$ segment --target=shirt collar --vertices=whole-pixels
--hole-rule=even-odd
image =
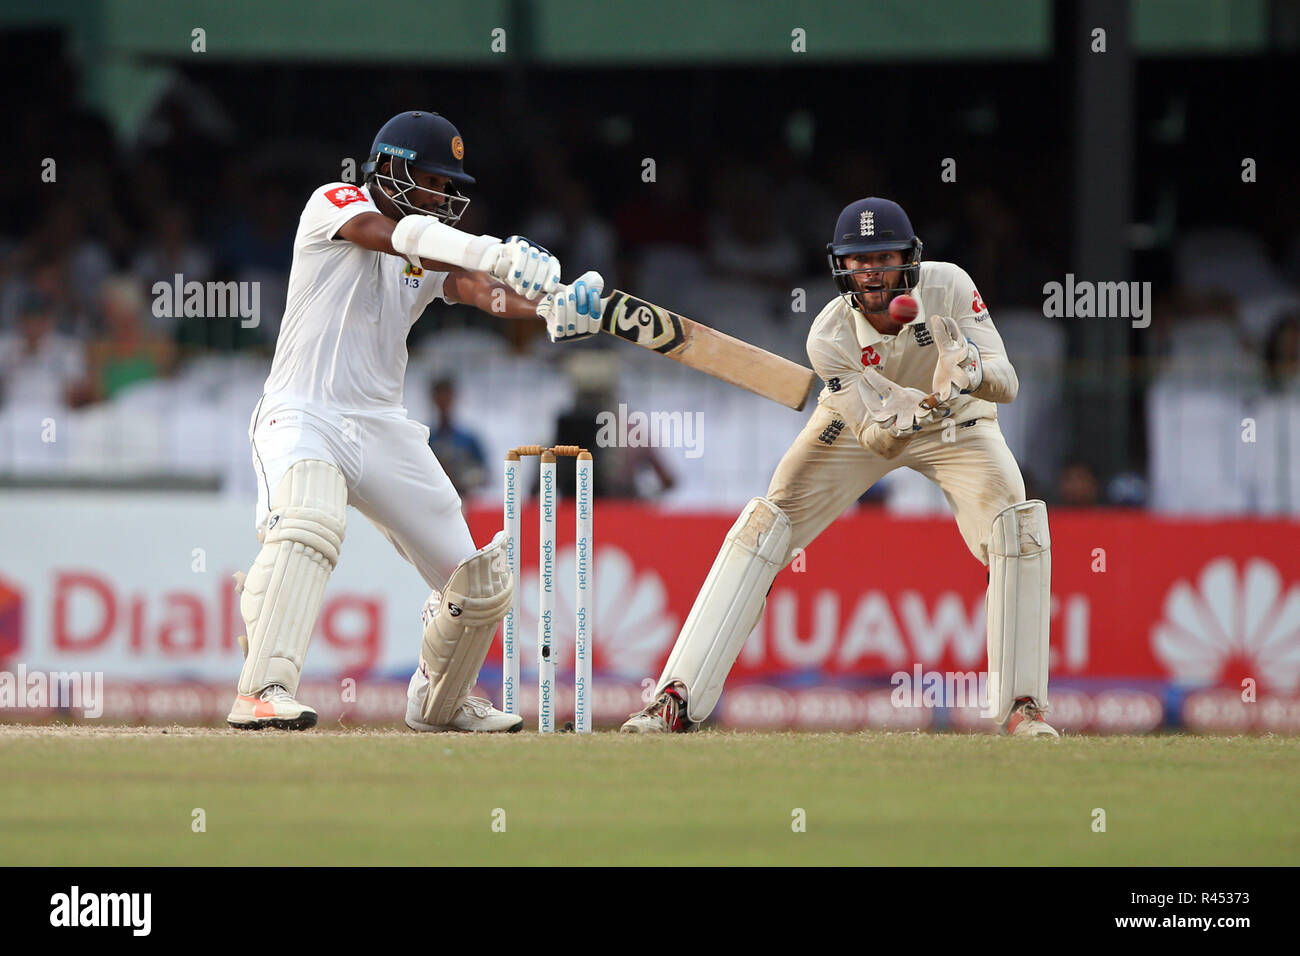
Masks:
[[[872,325],[860,311],[849,304],[846,298],[842,297],[840,301],[844,309],[849,313],[857,339],[860,345],[864,347],[877,344],[888,338],[896,338],[896,336],[884,336]],[[916,318],[902,328],[905,329],[924,322],[926,313],[923,299],[919,290],[915,288],[910,293],[918,302],[918,313]]]

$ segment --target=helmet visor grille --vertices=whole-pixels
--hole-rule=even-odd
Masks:
[[[448,225],[455,225],[464,214],[471,200],[462,195],[454,184],[449,182],[444,192],[416,184],[404,158],[393,156],[385,172],[383,167],[377,164],[372,177],[404,215],[432,215]]]

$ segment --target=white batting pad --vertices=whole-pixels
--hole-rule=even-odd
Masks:
[[[988,702],[983,715],[1004,723],[1017,697],[1033,697],[1041,709],[1047,709],[1051,567],[1050,540],[1045,502],[1032,499],[1006,508],[995,516],[988,546],[990,578],[987,596]]]
[[[441,605],[424,629],[421,659],[430,684],[422,715],[425,722],[437,726],[449,726],[456,710],[472,688],[491,645],[497,624],[505,617],[511,605],[514,587],[505,551],[505,531],[498,533],[489,544],[458,565],[442,592]]]
[[[728,533],[678,638],[657,686],[661,690],[677,680],[687,687],[687,717],[696,723],[704,720],[715,707],[727,677],[744,643],[760,619],[771,584],[787,558],[791,535],[790,519],[772,502],[762,497],[752,499]]]
[[[345,528],[348,489],[343,475],[335,465],[321,460],[303,460],[292,465],[274,492],[259,554],[242,582],[240,606],[246,627],[246,657],[239,681],[239,694],[253,696],[272,684],[282,684],[292,696],[296,692],[305,656],[330,574],[336,566]]]

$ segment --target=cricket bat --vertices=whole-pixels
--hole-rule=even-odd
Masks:
[[[602,331],[664,355],[678,362],[796,410],[803,410],[816,377],[813,370],[619,290],[614,290],[603,302]]]

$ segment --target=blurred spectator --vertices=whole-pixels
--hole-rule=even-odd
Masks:
[[[577,445],[591,450],[597,462],[593,472],[593,496],[599,498],[650,499],[666,493],[674,487],[676,480],[654,447],[640,446],[607,445],[600,442],[601,429],[598,418],[603,413],[612,413],[619,407],[615,391],[618,381],[618,360],[597,352],[588,351],[572,356],[566,365],[566,371],[575,388],[575,399],[572,407],[557,417],[554,444]],[[557,488],[561,497],[572,497],[576,479],[576,464],[573,458],[558,458],[556,465]]]
[[[110,263],[125,262],[133,250],[134,235],[125,218],[121,204],[122,186],[115,181],[110,157],[105,157],[79,163],[65,171],[70,199],[68,204],[76,210],[85,226],[84,232],[100,243],[109,256]]]
[[[548,201],[525,221],[522,233],[552,251],[571,272],[568,281],[589,270],[601,272],[607,290],[616,286],[614,270],[617,251],[617,239],[612,226],[593,210],[589,191],[583,184],[568,176],[563,176],[542,193]]]
[[[1285,291],[1285,287],[1262,239],[1239,227],[1200,228],[1178,237],[1174,251],[1175,276],[1180,287],[1201,291],[1248,292],[1257,296]]]
[[[1043,483],[1039,479],[1037,471],[1031,468],[1022,465],[1021,469],[1022,473],[1022,479],[1024,483],[1026,491],[1025,500],[1042,499],[1046,499],[1046,495],[1043,492]]]
[[[437,416],[436,426],[430,429],[430,446],[458,493],[464,498],[484,485],[488,477],[486,458],[479,440],[474,434],[454,423],[453,414],[456,398],[455,384],[449,377],[435,380],[430,392]]]
[[[225,193],[232,197],[229,217],[219,231],[216,246],[219,278],[258,283],[261,312],[257,326],[244,329],[237,323],[222,326],[219,338],[215,327],[207,329],[208,338],[199,342],[211,347],[236,349],[255,342],[273,343],[277,338],[287,296],[287,284],[299,214],[307,196],[293,180],[280,173],[271,172],[246,178],[240,170],[230,170],[226,180]],[[188,344],[194,342],[193,328],[185,328],[181,338]]]
[[[620,281],[647,297],[670,295],[684,282],[688,283],[704,275],[705,267],[702,252],[707,242],[707,228],[700,201],[692,188],[695,184],[686,164],[678,159],[666,158],[656,167],[656,180],[649,183],[638,182],[636,192],[615,205],[613,217],[623,254],[619,269]]]
[[[229,169],[221,190],[228,199],[223,211],[226,217],[218,232],[216,244],[220,268],[238,273],[269,271],[276,274],[287,273],[292,261],[293,244],[299,213],[308,196],[293,182],[270,174],[254,178],[237,169]]]
[[[57,274],[55,282],[64,288],[64,297],[77,308],[77,317],[82,318],[93,304],[100,285],[113,271],[114,263],[107,246],[93,235],[88,227],[85,211],[69,198],[54,202],[33,233],[15,255],[12,267],[16,272],[31,274],[51,267]],[[78,334],[89,330],[79,328]]]
[[[46,297],[36,292],[27,292],[18,308],[17,332],[0,336],[0,387],[5,403],[77,407],[87,400],[85,347],[78,340],[56,333],[53,303]]]
[[[775,208],[779,226],[792,240],[799,251],[803,271],[815,274],[826,267],[824,248],[840,209],[858,197],[832,197],[821,179],[810,174],[805,165],[788,145],[782,144],[774,148],[769,157],[769,171],[779,185],[775,198]]]
[[[1090,464],[1080,459],[1076,459],[1066,464],[1060,474],[1057,502],[1064,507],[1095,507],[1101,503],[1101,492],[1099,479]]]
[[[718,212],[712,225],[709,249],[710,257],[720,277],[737,279],[764,287],[786,289],[800,268],[802,258],[792,239],[778,229],[774,212],[775,183],[762,171],[752,167],[740,169],[726,176],[720,188]]]
[[[1148,483],[1143,477],[1135,472],[1121,472],[1113,477],[1106,485],[1106,499],[1109,504],[1120,507],[1138,508],[1147,506],[1149,494]]]
[[[91,347],[91,376],[94,396],[98,400],[111,399],[129,385],[171,373],[175,358],[173,344],[150,331],[144,318],[148,311],[148,303],[136,279],[130,276],[117,276],[105,282],[100,295],[100,309],[104,331]]]
[[[858,149],[845,152],[834,157],[829,174],[832,195],[841,208],[858,199],[870,196],[892,197],[894,193],[887,175],[863,150]],[[834,224],[833,220],[824,230],[829,241]]]
[[[151,221],[150,239],[134,260],[131,269],[146,290],[160,281],[172,284],[180,274],[182,284],[192,281],[206,282],[211,276],[212,258],[209,252],[193,239],[188,211],[177,203],[158,207]],[[171,317],[156,317],[151,310],[146,320],[150,330],[163,337],[173,338],[178,319]]]
[[[1175,273],[1180,287],[1201,292],[1219,292],[1236,297],[1237,322],[1240,334],[1256,348],[1260,347],[1282,312],[1300,306],[1300,298],[1286,284],[1263,239],[1242,228],[1202,228],[1178,238],[1174,251]]]
[[[575,444],[592,450],[599,463],[594,470],[594,498],[651,499],[666,493],[677,483],[654,447],[601,447],[597,440],[599,429],[597,415],[617,408],[617,403],[609,395],[580,394],[573,407],[558,417],[556,424],[557,444]],[[557,461],[557,485],[561,498],[571,498],[576,481],[574,459],[560,457]]]
[[[1197,226],[1197,218],[1222,216],[1222,204],[1205,203],[1201,179],[1144,161],[1133,199],[1135,217],[1169,201],[1168,232],[1132,272],[1165,293],[1149,333],[1135,334],[1130,389],[1141,394],[1146,441],[1124,449],[1124,470],[1107,482],[1080,461],[1061,473],[1058,462],[1088,452],[1062,423],[1088,413],[1072,386],[1094,374],[1077,329],[1041,316],[1042,282],[1062,277],[1075,230],[1070,217],[1043,213],[1070,208],[1071,143],[1059,136],[998,136],[1030,146],[1019,162],[971,123],[959,187],[910,175],[917,152],[928,155],[952,127],[948,101],[908,150],[879,148],[817,91],[826,76],[785,76],[780,93],[726,68],[658,72],[663,96],[645,103],[624,94],[644,89],[633,71],[601,70],[539,73],[535,102],[588,83],[582,107],[549,112],[540,132],[520,138],[470,118],[488,114],[497,91],[466,87],[453,117],[464,122],[480,184],[462,227],[477,233],[523,233],[552,247],[566,264],[566,279],[595,268],[610,282],[803,361],[803,327],[811,316],[790,315],[790,286],[805,287],[811,309],[831,295],[823,251],[837,209],[864,195],[893,196],[908,209],[932,259],[955,260],[972,274],[995,316],[1021,376],[1021,398],[998,414],[1030,493],[1069,504],[1142,504],[1149,493],[1155,506],[1190,512],[1261,510],[1271,501],[1299,502],[1295,402],[1300,399],[1300,238],[1294,234],[1296,192],[1280,177],[1261,177],[1254,206],[1232,205],[1233,226]],[[80,69],[61,38],[42,55],[10,64],[25,82],[11,122],[0,213],[0,401],[82,404],[167,371],[173,359],[163,338],[201,349],[235,350],[275,340],[298,214],[312,188],[338,175],[338,162],[366,150],[370,130],[394,109],[429,95],[425,73],[363,66],[342,73],[284,63],[251,72],[243,65],[213,65],[188,77],[173,69],[167,94],[129,124],[92,113]],[[158,318],[144,306],[155,283],[180,273],[184,280],[258,282],[260,325],[244,327],[239,318]],[[461,437],[491,450],[505,442],[491,416],[474,414],[475,436],[455,426],[450,382],[431,441],[459,489],[473,488],[484,465]],[[651,495],[673,483],[666,453],[619,447],[598,450],[597,483],[604,495]],[[411,335],[437,334],[433,347],[490,326],[552,360],[542,323],[469,318],[467,308],[435,304]],[[593,445],[596,413],[618,408],[618,377],[582,393],[556,440]],[[966,104],[1011,118],[1027,94],[1044,106],[1059,93],[980,80]],[[712,457],[680,471],[675,495],[730,485],[734,462]],[[490,404],[537,408],[537,382],[503,373]],[[306,82],[332,110],[231,109],[263,95],[282,105],[298,99]],[[204,400],[229,384],[222,357],[202,361]],[[749,439],[739,414],[710,436],[725,448]],[[602,114],[625,124],[626,134],[574,138],[566,127],[593,132]],[[758,115],[722,108],[738,93],[766,98]],[[54,152],[58,179],[33,188],[32,174]],[[142,283],[134,292],[109,278],[125,267]],[[1247,416],[1258,425],[1258,442],[1241,441],[1239,425]],[[653,182],[640,178],[648,155],[658,160]],[[565,401],[567,388],[545,407],[548,420]],[[788,115],[784,136],[766,120]],[[1013,318],[1017,302],[1033,312]],[[516,104],[531,107],[532,88]]]
[[[24,301],[33,295],[47,302],[54,320],[56,331],[71,336],[88,334],[92,324],[87,309],[73,296],[73,284],[67,282],[59,260],[45,260],[39,262],[24,275],[8,281],[0,295],[0,312],[4,320],[0,325],[0,329],[12,330],[17,328],[17,317]]]
[[[188,79],[178,71],[172,71],[169,89],[140,125],[135,145],[137,152],[146,160],[143,169],[159,170],[162,175],[152,180],[160,196],[177,196],[186,200],[193,207],[212,200],[212,184],[220,180],[221,161],[230,146],[239,141],[239,131],[217,96],[210,90]]]
[[[1041,276],[1051,273],[1051,265],[1024,218],[1016,215],[1003,194],[991,187],[980,187],[963,193],[960,201],[942,206],[940,214],[922,219],[917,227],[926,246],[927,257],[955,262],[968,272],[995,313],[1013,304],[1041,304]]]
[[[1290,313],[1282,318],[1271,331],[1264,346],[1264,358],[1266,369],[1266,378],[1269,388],[1277,392],[1300,391],[1300,314]]]
[[[706,225],[698,198],[692,194],[692,173],[686,163],[674,158],[667,158],[656,166],[654,182],[641,183],[638,191],[615,208],[614,218],[619,237],[631,248],[647,245],[679,245],[702,250],[707,242]]]
[[[1015,270],[1024,270],[1028,251],[1020,247],[1024,231],[996,190],[984,186],[963,194],[961,201],[961,225],[958,238],[965,240],[964,249],[956,260],[976,279],[977,284],[986,287],[986,294],[1005,300],[1012,297],[1004,293]]]
[[[1236,303],[1231,294],[1214,290],[1202,291],[1179,289],[1155,303],[1152,330],[1155,338],[1157,353],[1170,359],[1166,367],[1187,365],[1203,374],[1206,355],[1215,355],[1217,366],[1222,367],[1247,356],[1247,347],[1242,334]]]
[[[1283,267],[1285,276],[1292,286],[1300,289],[1300,235],[1297,235],[1290,245],[1283,259]]]

